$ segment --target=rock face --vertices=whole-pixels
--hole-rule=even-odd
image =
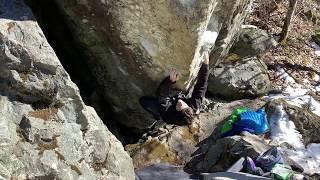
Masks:
[[[140,106],[138,102],[139,97],[146,95],[153,95],[160,81],[167,75],[169,70],[173,68],[179,70],[181,74],[181,81],[177,83],[179,88],[188,89],[192,83],[198,71],[202,53],[202,46],[206,43],[214,44],[216,35],[218,36],[212,56],[214,60],[211,64],[216,64],[228,51],[234,39],[251,3],[251,0],[204,0],[200,1],[192,0],[185,1],[177,0],[154,0],[150,1],[130,0],[107,1],[103,0],[82,1],[70,0],[56,0],[65,14],[75,37],[82,45],[90,58],[88,60],[93,73],[99,82],[106,99],[111,102],[118,121],[133,130],[140,131],[149,127],[155,122]]]
[[[265,30],[260,29],[257,27],[249,25],[243,25],[239,37],[239,39],[233,46],[230,51],[236,54],[240,57],[250,57],[255,56],[277,45],[277,43],[273,38],[272,36],[268,34]]]
[[[152,165],[136,172],[137,178],[138,176],[137,180],[150,180],[152,179],[163,180],[173,179],[178,180],[191,180],[190,175],[191,177],[191,175],[183,171],[183,168],[166,164],[155,164],[157,165]]]
[[[213,77],[209,80],[212,85],[208,87],[208,91],[212,94],[223,98],[231,100],[244,98],[251,97],[256,97],[268,93],[271,87],[271,83],[269,79],[267,69],[265,64],[257,59],[256,57],[250,58],[242,59],[234,64],[230,65],[225,65],[221,64],[220,67],[215,68],[213,73]]]
[[[210,103],[207,105],[208,109],[208,112],[201,113],[199,116],[191,126],[182,126],[172,127],[168,125],[163,128],[160,128],[161,132],[153,137],[149,137],[146,141],[141,144],[131,145],[127,145],[126,148],[131,154],[135,168],[139,169],[149,165],[160,163],[167,163],[175,165],[183,166],[193,158],[196,157],[202,157],[215,142],[220,137],[218,128],[229,115],[230,115],[234,108],[244,106],[256,109],[264,104],[264,102],[257,100],[252,101],[248,100],[241,100],[239,101],[235,101],[231,103],[221,104]],[[191,164],[197,164],[197,159]]]
[[[319,137],[320,129],[320,117],[315,114],[307,108],[303,108],[289,104],[284,101],[276,100],[274,100],[269,103],[269,111],[268,113],[270,117],[270,114],[275,113],[276,108],[278,105],[282,105],[285,111],[288,115],[288,118],[292,121],[299,132],[301,133],[303,141],[304,144],[307,145],[311,143],[320,143],[320,135]]]
[[[85,105],[80,97],[78,89],[61,65],[54,52],[48,43],[28,7],[21,1],[4,0],[0,2],[0,108],[0,179],[111,179],[134,179],[132,160],[124,150],[120,142],[110,133],[96,113],[94,109]]]
[[[216,143],[210,146],[207,152],[205,152],[203,156],[194,158],[188,165],[188,168],[193,171],[200,172],[214,172],[225,171],[233,165],[236,161],[242,157],[248,156],[252,158],[252,159],[256,159],[260,154],[268,150],[270,146],[260,138],[255,135],[245,132],[240,136],[235,136],[227,137],[217,140]]]
[[[228,53],[234,42],[237,38],[241,30],[241,26],[246,16],[250,10],[253,1],[247,0],[218,0],[217,7],[214,11],[211,17],[209,25],[210,29],[216,29],[218,26],[219,34],[214,47],[210,55],[210,60],[213,66],[214,67],[220,63]]]

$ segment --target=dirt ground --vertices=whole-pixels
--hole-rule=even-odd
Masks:
[[[294,78],[296,82],[306,87],[310,86],[319,85],[319,80],[315,81],[316,74],[320,75],[320,56],[316,56],[313,46],[312,36],[315,32],[320,30],[320,0],[298,0],[297,8],[296,9],[294,19],[291,25],[291,29],[286,43],[280,43],[277,47],[259,55],[259,58],[267,64],[269,72],[270,78],[272,80],[274,88],[281,90],[281,87],[286,85],[278,77],[275,72],[277,66],[281,67],[290,75]],[[277,40],[281,32],[283,23],[286,15],[288,4],[288,0],[272,0],[268,1],[264,0],[256,0],[253,5],[252,11],[246,20],[245,24],[249,24],[254,25],[269,32]]]

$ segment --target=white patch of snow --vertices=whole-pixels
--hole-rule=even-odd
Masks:
[[[286,81],[284,82],[291,83],[296,83],[294,79],[287,73],[286,72],[283,68],[277,67],[277,75],[278,75],[280,79],[284,79]]]
[[[320,56],[320,46],[314,42],[312,42],[311,45],[315,50],[315,54],[318,56]]]
[[[305,96],[301,96],[285,98],[289,104],[301,107],[301,105],[307,105],[313,113],[314,113],[319,116],[320,116],[320,103],[313,98],[312,96],[308,95],[303,95]]]
[[[304,148],[303,149],[295,150],[287,149],[283,149],[288,156],[295,162],[299,164],[304,169],[304,173],[311,175],[313,174],[320,173],[320,160],[314,158],[314,155],[320,155],[318,154],[309,152],[309,150]],[[320,145],[320,144],[316,144],[319,145]]]
[[[302,105],[307,105],[312,112],[317,115],[320,116],[320,103],[313,98],[312,96],[308,95],[299,95],[295,96],[290,94],[289,95],[285,95],[282,94],[278,95],[269,95],[262,98],[268,101],[275,99],[282,99],[286,100],[286,102],[290,104],[295,106],[302,107]]]
[[[284,111],[282,106],[277,106],[275,111],[272,115],[271,113],[269,121],[270,125],[271,138],[275,144],[279,145],[284,142],[285,142],[292,146],[294,149],[285,148],[281,148],[282,152],[288,155],[288,157],[297,163],[304,168],[304,173],[312,175],[316,173],[320,174],[320,144],[314,144],[316,143],[309,144],[306,149],[303,143],[302,135],[297,131],[294,123],[288,119],[288,114]],[[299,84],[282,68],[278,67],[277,70],[277,75],[281,79],[283,79],[288,86],[284,89],[282,94],[273,95],[265,96],[264,99],[268,101],[275,99],[283,99],[290,104],[296,106],[301,107],[307,105],[314,114],[320,116],[320,103],[311,96],[306,94],[309,90],[305,87]],[[316,75],[313,80],[319,82],[320,80],[319,75]],[[320,86],[312,88],[316,90],[316,91],[320,91]],[[320,47],[316,46],[316,52],[318,48],[320,57]]]
[[[311,174],[320,173],[320,144],[312,144],[308,145],[307,150],[304,146],[302,136],[297,130],[293,122],[289,120],[286,112],[284,111],[282,106],[277,106],[275,111],[270,117],[270,124],[271,138],[278,146],[285,141],[295,149],[281,148],[282,153],[289,155],[287,156],[304,168],[304,173]]]
[[[320,76],[317,74],[316,73],[313,79],[313,80],[317,82],[320,81]]]
[[[313,79],[315,81],[319,83],[320,81],[320,76],[317,74],[316,74]],[[314,89],[316,92],[320,92],[320,85],[316,86],[315,85]]]
[[[313,157],[319,161],[320,159],[320,144],[312,143],[307,146],[308,151],[312,154]]]
[[[253,25],[241,25],[241,27],[242,29],[247,28],[258,29],[258,27]]]
[[[308,90],[303,88],[301,85],[297,84],[295,84],[295,87],[289,86],[288,86],[282,91],[285,93],[290,95],[291,96],[300,96],[305,95],[308,91]]]
[[[279,144],[286,142],[296,148],[303,148],[304,146],[302,142],[302,138],[301,134],[297,131],[293,122],[289,121],[287,113],[284,111],[282,106],[277,106],[275,112],[271,114],[269,122],[270,124],[271,139]]]
[[[301,85],[295,82],[295,81],[283,68],[277,67],[277,71],[276,73],[278,77],[279,75],[279,79],[283,79],[287,84],[288,85],[283,91],[283,93],[287,94],[291,96],[301,96],[306,94],[309,90],[305,88]]]
[[[201,37],[200,44],[203,46],[208,46],[208,48],[211,48],[214,44],[218,35],[218,33],[213,31],[205,31]]]
[[[310,81],[306,79],[304,79],[303,82],[306,83],[310,83]]]

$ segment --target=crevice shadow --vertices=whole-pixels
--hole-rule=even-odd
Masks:
[[[199,162],[203,161],[204,158],[207,152],[212,145],[216,143],[216,141],[223,137],[221,136],[220,131],[220,127],[230,118],[228,117],[222,121],[217,124],[213,131],[208,137],[201,141],[195,146],[199,148],[196,151],[191,154],[191,160],[185,165],[184,170],[184,171],[188,173],[193,174],[194,177],[199,177],[201,172],[197,171],[195,167]]]
[[[1,0],[0,3],[0,19],[5,19],[17,21],[36,21],[30,8],[26,5],[24,0]]]

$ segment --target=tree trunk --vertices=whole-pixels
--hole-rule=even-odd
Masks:
[[[289,0],[289,6],[286,17],[282,30],[280,37],[279,42],[285,42],[287,38],[289,30],[290,30],[290,25],[294,15],[295,10],[297,3],[298,0]]]

